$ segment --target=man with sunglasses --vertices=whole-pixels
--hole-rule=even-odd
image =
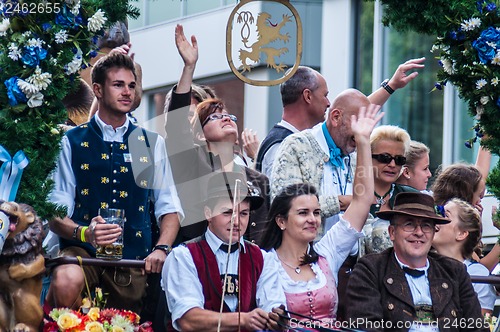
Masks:
[[[377,217],[390,220],[389,233],[394,246],[381,253],[368,255],[360,259],[356,265],[349,280],[347,291],[347,318],[356,323],[355,328],[370,331],[456,331],[460,330],[475,331],[489,331],[482,317],[479,303],[464,265],[456,260],[430,252],[431,245],[436,231],[436,224],[448,224],[450,220],[436,213],[433,198],[425,193],[408,193],[397,194],[393,210],[389,210],[377,212]]]

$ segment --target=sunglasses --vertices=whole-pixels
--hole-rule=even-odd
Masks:
[[[237,118],[236,116],[232,114],[217,113],[213,113],[209,115],[202,124],[202,128],[203,127],[210,121],[220,120],[226,117],[227,117],[234,122],[237,122]]]
[[[406,157],[399,155],[393,156],[387,153],[382,153],[384,154],[372,154],[372,158],[383,164],[387,164],[391,163],[392,160],[394,160],[396,165],[401,166],[405,165],[406,163]]]

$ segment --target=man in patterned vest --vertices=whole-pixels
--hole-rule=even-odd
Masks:
[[[67,132],[62,141],[62,148],[53,178],[55,185],[50,197],[50,201],[67,208],[67,217],[50,220],[50,229],[60,237],[61,255],[71,256],[94,257],[96,245],[112,244],[122,233],[122,229],[117,225],[106,224],[98,214],[100,208],[117,208],[125,210],[126,222],[123,231],[123,258],[145,260],[145,273],[159,273],[179,229],[179,216],[182,212],[172,178],[164,141],[159,135],[147,131],[132,124],[127,116],[134,102],[136,79],[133,60],[128,56],[115,51],[96,62],[92,72],[93,90],[98,100],[98,112],[90,121]],[[81,303],[81,292],[84,288],[86,278],[91,290],[99,285],[108,296],[107,306],[140,312],[146,285],[146,276],[141,269],[117,268],[86,266],[82,270],[81,266],[68,264],[55,267],[44,307],[46,314],[53,306],[78,308]],[[155,216],[160,228],[158,243],[152,243],[150,212],[150,203],[154,205]]]
[[[238,326],[247,331],[262,330],[280,330],[278,313],[283,312],[286,301],[277,273],[277,265],[266,253],[250,242],[243,240],[243,235],[248,225],[250,211],[259,207],[263,202],[263,198],[249,187],[242,174],[231,172],[220,172],[214,174],[208,181],[206,198],[204,204],[205,215],[208,222],[208,228],[205,234],[175,248],[167,259],[162,272],[163,287],[166,293],[168,306],[171,312],[173,327],[178,330],[216,330],[219,323],[222,330],[237,330]]]

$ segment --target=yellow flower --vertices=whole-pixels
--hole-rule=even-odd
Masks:
[[[68,312],[66,313],[61,314],[57,320],[57,324],[60,328],[64,330],[72,328],[80,324],[81,320],[78,316],[72,313]]]
[[[94,321],[87,324],[86,323],[85,330],[85,331],[90,332],[105,332],[105,330],[102,324]],[[94,309],[93,307],[91,310]]]
[[[82,299],[82,303],[81,307],[86,308],[90,308],[91,306],[91,300],[90,302],[89,298],[86,297]]]
[[[99,308],[93,307],[94,308],[90,308],[89,313],[88,311],[87,315],[92,321],[96,321],[100,316],[99,312]]]
[[[112,326],[112,330],[110,331],[115,332],[123,332],[125,331],[122,327],[118,326]]]

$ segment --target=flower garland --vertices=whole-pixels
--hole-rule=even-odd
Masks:
[[[16,200],[32,205],[41,217],[49,218],[57,214],[63,215],[65,211],[46,201],[53,184],[47,177],[55,166],[55,162],[59,152],[59,142],[63,134],[59,127],[67,118],[67,113],[62,103],[63,98],[77,88],[80,69],[87,67],[90,58],[96,56],[98,51],[97,44],[98,39],[109,25],[128,16],[135,18],[139,13],[135,7],[129,5],[127,0],[0,0],[0,145],[9,153],[1,161],[5,163],[17,151],[23,151],[30,163],[25,169]]]
[[[446,25],[448,19],[452,18],[469,16],[474,9],[474,1],[466,0],[424,0],[412,1],[390,0],[380,0],[383,7],[382,23],[386,26],[390,26],[399,32],[413,31],[420,33],[431,35],[439,35],[443,30],[444,25]],[[370,2],[376,0],[366,0]]]
[[[456,0],[452,1],[444,0],[425,0],[415,1],[381,0],[384,7],[383,23],[392,26],[399,31],[406,31],[410,30],[438,36],[432,51],[439,60],[441,67],[437,74],[438,82],[433,90],[441,90],[447,81],[452,83],[457,89],[461,98],[467,102],[469,113],[478,121],[474,127],[475,136],[465,143],[469,147],[481,137],[481,144],[496,155],[500,155],[500,85],[500,0]],[[487,180],[488,190],[500,199],[500,163],[490,173]]]
[[[468,103],[468,111],[477,121],[475,128],[475,137],[466,142],[466,146],[470,146],[486,133],[488,137],[481,140],[481,144],[494,154],[500,155],[500,124],[498,120],[500,113],[500,2],[496,0],[480,0],[475,2],[475,9],[469,16],[456,18],[448,20],[443,33],[439,36],[432,50],[438,56],[442,69],[437,73],[438,82],[435,87],[440,88],[446,82],[452,83],[457,89],[461,98]],[[489,189],[496,197],[500,197],[500,169],[498,164],[490,174],[487,181]]]

